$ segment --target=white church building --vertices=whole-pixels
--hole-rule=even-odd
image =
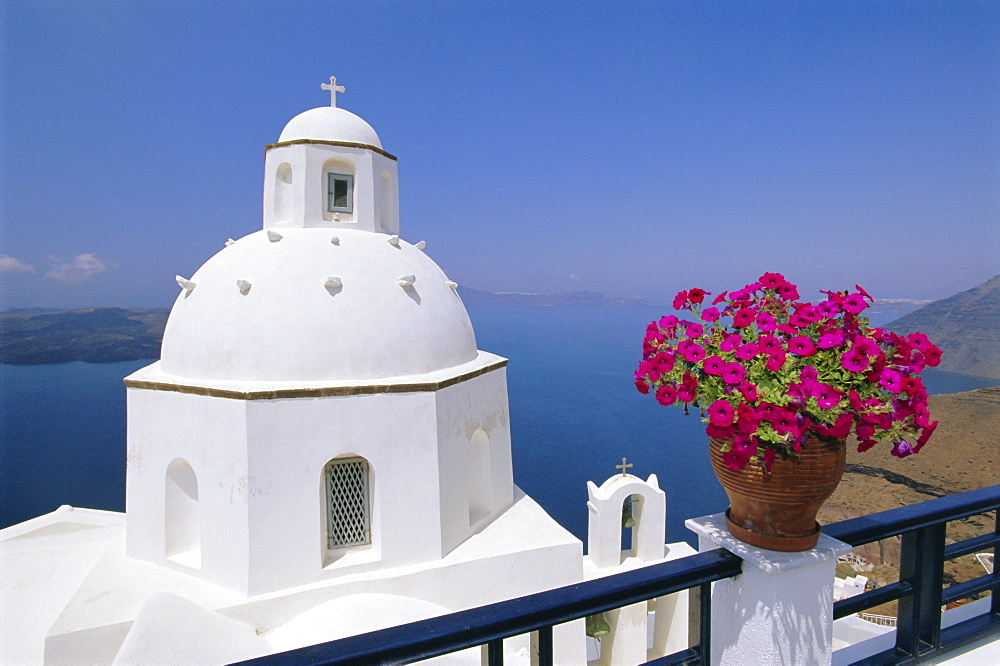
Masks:
[[[128,376],[126,513],[67,507],[0,531],[0,663],[219,664],[274,653],[550,589],[695,553],[686,543],[664,545],[666,499],[654,475],[645,481],[623,471],[589,490],[589,550],[513,483],[505,359],[477,348],[475,334],[454,282],[426,255],[424,245],[400,238],[397,161],[367,122],[335,104],[340,87],[330,78],[331,104],[293,117],[265,152],[262,230],[226,244],[193,275],[183,278],[163,336],[161,360]],[[610,631],[597,643],[586,638],[583,619],[554,628],[555,656],[559,664],[633,664],[687,647],[687,601],[684,593],[604,614]],[[505,642],[506,664],[531,663],[533,641],[529,636]],[[482,652],[468,649],[437,662],[479,664]],[[622,550],[623,506],[631,511],[631,549]]]

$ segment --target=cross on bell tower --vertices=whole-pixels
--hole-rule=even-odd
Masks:
[[[622,464],[614,466],[618,469],[621,469],[623,477],[627,475],[627,470],[635,465],[631,463],[627,463],[627,458],[623,457],[622,460]]]
[[[330,91],[331,99],[330,106],[336,108],[336,96],[337,92],[344,92],[346,91],[345,87],[336,85],[336,77],[332,76],[330,78],[330,82],[321,84],[321,89],[328,90]]]

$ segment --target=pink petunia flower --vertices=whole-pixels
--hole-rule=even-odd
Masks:
[[[779,353],[771,355],[769,359],[765,364],[765,368],[769,371],[774,372],[780,371],[784,364],[786,359],[786,355],[783,351]]]
[[[870,449],[877,444],[877,441],[873,439],[866,439],[859,442],[857,448],[858,452],[864,452]]]
[[[754,320],[754,311],[748,308],[742,308],[733,315],[734,325],[739,328],[744,328],[750,325]]]
[[[640,381],[636,380],[635,385],[638,391],[643,394],[648,394],[650,389],[648,385],[644,381]]]
[[[678,345],[677,350],[688,362],[695,363],[703,359],[706,354],[705,349],[697,343],[687,340],[683,340]]]
[[[770,332],[776,330],[777,323],[773,315],[767,312],[759,312],[756,317],[756,321],[761,331]]]
[[[704,363],[703,368],[706,373],[714,375],[721,375],[726,369],[726,363],[721,357],[714,355],[707,358]]]
[[[746,401],[753,402],[758,400],[757,385],[744,380],[739,386],[739,390]]]
[[[758,281],[763,288],[768,289],[776,288],[786,283],[786,279],[782,274],[778,273],[769,272],[763,274]]]
[[[744,379],[746,372],[746,368],[742,365],[736,362],[731,362],[726,364],[725,369],[722,375],[723,380],[728,384],[740,384]]]
[[[921,434],[918,438],[916,447],[914,448],[913,453],[918,453],[920,450],[927,442],[938,426],[939,422],[935,420],[922,430]]]
[[[723,291],[712,301],[712,305],[716,305],[726,300],[727,291]]]
[[[733,406],[727,401],[723,399],[719,399],[708,408],[709,422],[713,425],[720,427],[732,425],[735,414]]]
[[[688,293],[687,299],[690,303],[695,304],[699,304],[703,302],[705,295],[711,295],[711,293],[699,288],[692,288]]]
[[[872,338],[865,336],[857,336],[852,341],[852,348],[859,350],[870,357],[876,357],[881,351],[877,342]]]
[[[899,393],[902,391],[901,376],[897,371],[890,369],[884,369],[881,373],[879,381],[881,387],[892,393]]]
[[[837,406],[840,402],[843,394],[827,384],[819,382],[816,394],[818,405],[821,409],[831,409]]]
[[[700,337],[704,333],[704,329],[702,325],[697,323],[691,323],[686,327],[685,331],[685,335],[689,338],[695,338]]]
[[[893,449],[889,452],[894,456],[900,458],[904,458],[914,453],[913,445],[905,440],[900,439],[894,442]]]
[[[828,300],[821,303],[817,306],[817,310],[822,317],[829,318],[835,317],[840,311],[840,306],[831,300]]]
[[[772,335],[764,335],[758,341],[757,346],[759,352],[768,355],[772,355],[784,351],[780,340],[776,337]]]
[[[868,307],[863,296],[859,293],[852,293],[845,297],[841,305],[844,311],[854,314],[859,314]]]
[[[682,380],[681,385],[677,387],[677,398],[684,402],[689,402],[693,401],[696,395],[697,385],[698,383],[697,378],[688,371],[685,371]]]
[[[674,403],[677,398],[677,390],[673,385],[666,384],[659,387],[656,392],[656,399],[661,405],[668,406]]]
[[[799,356],[807,357],[815,354],[816,349],[811,339],[805,336],[792,337],[788,342],[788,351]]]
[[[678,292],[676,296],[674,297],[672,305],[674,310],[680,310],[686,307],[687,302],[688,298],[688,293],[686,290]]]
[[[942,350],[933,344],[928,344],[921,348],[921,351],[924,355],[926,364],[931,367],[935,367],[939,365],[943,354]]]
[[[800,297],[797,289],[795,285],[788,283],[777,287],[776,291],[781,298],[786,301],[795,301]]]
[[[714,322],[719,319],[721,313],[717,308],[713,307],[709,307],[702,311],[701,316],[704,321],[709,322]]]
[[[672,353],[668,351],[662,351],[653,356],[652,362],[659,373],[664,374],[668,373],[673,370],[676,360],[676,356]]]
[[[734,351],[743,341],[742,337],[738,334],[732,334],[727,336],[726,336],[720,344],[720,349],[725,352]]]
[[[723,460],[727,466],[736,471],[742,470],[752,457],[757,447],[749,446],[734,446],[731,450],[723,454]]]
[[[841,358],[841,364],[844,369],[854,372],[863,372],[870,366],[870,361],[867,355],[860,351],[852,349],[844,353]]]
[[[742,360],[751,360],[757,356],[759,352],[756,344],[752,343],[748,343],[741,345],[734,350],[736,357]]]

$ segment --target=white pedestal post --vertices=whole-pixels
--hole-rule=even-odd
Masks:
[[[725,514],[719,514],[686,520],[685,525],[699,536],[699,552],[721,547],[744,559],[743,571],[740,575],[714,583],[712,593],[711,664],[758,666],[764,664],[799,665],[830,665],[832,656],[833,626],[833,586],[838,556],[852,552],[850,545],[822,534],[816,547],[800,553],[785,553],[756,548],[733,537],[726,527]]]

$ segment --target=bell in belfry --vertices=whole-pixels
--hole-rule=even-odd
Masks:
[[[633,516],[632,507],[633,501],[630,499],[626,499],[623,504],[622,511],[622,528],[630,528],[635,527],[636,523]]]
[[[585,629],[586,635],[593,638],[599,639],[607,635],[610,631],[610,627],[602,613],[586,616]]]

